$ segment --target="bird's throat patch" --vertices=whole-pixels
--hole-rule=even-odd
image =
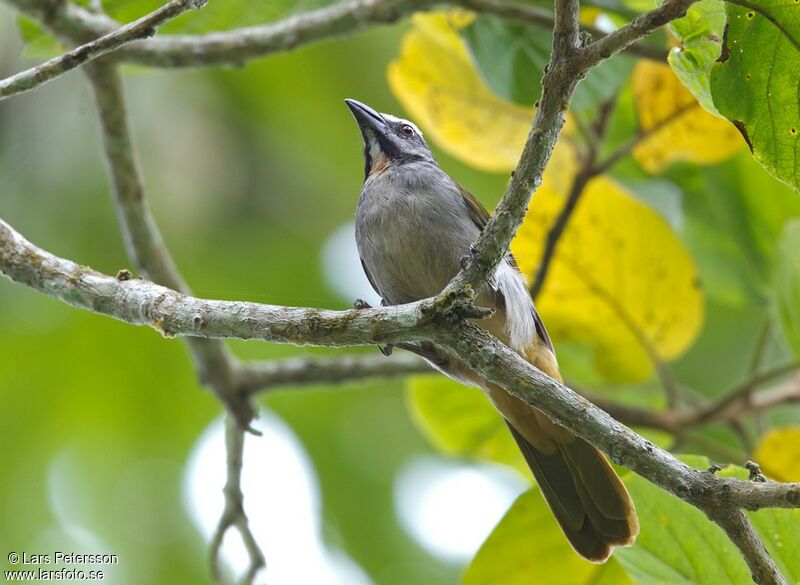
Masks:
[[[367,172],[367,177],[374,177],[381,174],[388,169],[391,163],[389,158],[385,153],[381,152],[374,156],[370,157],[369,164],[369,168]]]

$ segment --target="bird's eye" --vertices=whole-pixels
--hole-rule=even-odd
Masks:
[[[410,137],[414,135],[414,131],[411,125],[406,124],[400,127],[400,129],[402,134],[407,137]]]

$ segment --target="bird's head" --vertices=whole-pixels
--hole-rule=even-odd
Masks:
[[[352,113],[361,131],[365,146],[365,178],[381,173],[391,167],[422,160],[431,161],[435,160],[419,129],[412,122],[387,114],[381,114],[365,104],[353,99],[344,100]]]

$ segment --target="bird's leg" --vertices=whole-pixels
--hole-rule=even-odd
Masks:
[[[368,309],[372,308],[371,305],[362,299],[359,298],[354,301],[353,308],[357,310]],[[383,355],[387,357],[392,355],[394,344],[388,344],[385,346],[377,346],[379,350]],[[381,298],[381,306],[387,306],[384,300]]]
[[[449,360],[431,344],[427,342],[423,342],[419,343],[399,343],[395,345],[395,347],[408,351],[420,357],[437,366],[442,368],[447,365]]]

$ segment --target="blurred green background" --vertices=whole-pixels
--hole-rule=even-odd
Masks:
[[[150,203],[178,265],[198,296],[344,309],[367,290],[347,243],[363,171],[361,139],[342,100],[353,96],[383,111],[404,114],[386,85],[386,66],[396,55],[405,23],[269,57],[238,69],[190,71],[125,70],[126,89]],[[205,552],[209,531],[222,506],[214,497],[224,480],[218,403],[199,387],[181,342],[72,308],[3,280],[0,284],[0,443],[3,455],[0,488],[0,551],[118,553],[121,565],[107,568],[107,584],[209,583]],[[303,570],[320,570],[318,583],[454,584],[475,549],[527,481],[502,468],[448,462],[433,452],[408,416],[402,381],[378,381],[341,387],[281,391],[263,398],[265,438],[249,437],[245,463],[245,504],[264,535],[265,554],[276,584],[302,582]],[[631,160],[614,170],[636,195],[665,216],[693,254],[707,286],[706,320],[698,341],[672,367],[675,377],[703,399],[717,396],[746,376],[750,358],[771,312],[768,287],[777,238],[787,218],[800,216],[800,197],[769,177],[744,150],[725,163],[699,168],[679,164],[658,180],[649,180]],[[41,247],[109,274],[128,266],[109,192],[91,95],[82,73],[74,72],[49,85],[0,104],[0,216]],[[492,209],[503,190],[507,175],[481,173],[436,150],[442,166]],[[0,3],[0,78],[32,63],[17,33],[14,15]],[[685,438],[683,451],[735,458],[747,455],[730,429],[710,427]],[[258,359],[340,352],[235,341],[231,345],[241,358]],[[589,385],[596,382],[579,347],[558,346],[566,376]],[[662,401],[654,381],[614,390],[617,399],[653,405]],[[629,92],[622,95],[611,142],[622,143],[635,118]],[[768,339],[765,366],[787,360],[787,346],[774,329]],[[800,421],[796,406],[770,410],[761,425]],[[282,556],[282,544],[296,556]]]

